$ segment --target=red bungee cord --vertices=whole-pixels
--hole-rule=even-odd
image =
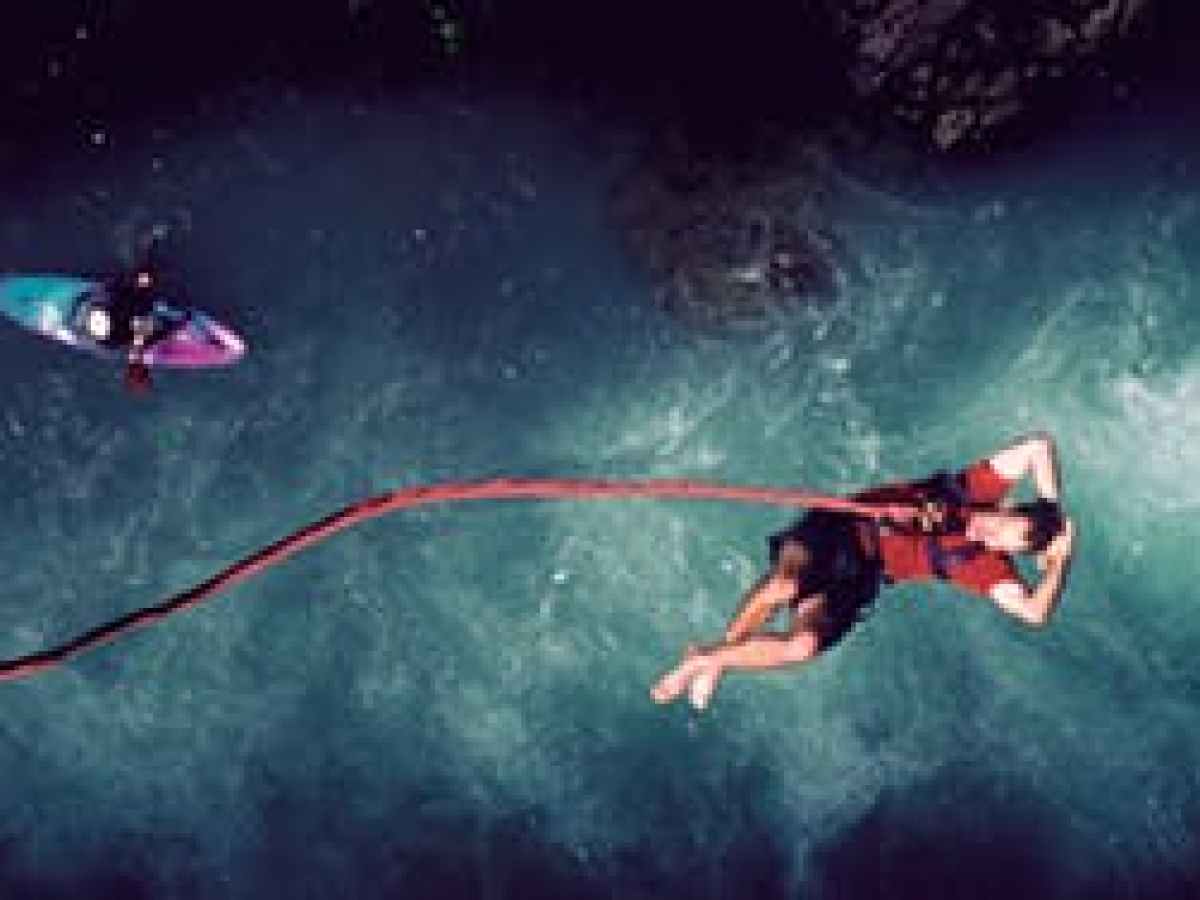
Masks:
[[[901,520],[916,514],[914,506],[902,504],[870,504],[798,489],[723,485],[696,481],[664,479],[620,481],[576,479],[500,478],[482,481],[445,483],[405,488],[357,502],[304,527],[237,562],[212,577],[156,605],[139,609],[95,628],[55,647],[0,663],[0,681],[16,681],[56,668],[73,658],[194,606],[230,587],[347,528],[386,513],[429,504],[481,500],[532,499],[660,498],[721,501],[808,508],[865,516],[873,519],[890,518]]]

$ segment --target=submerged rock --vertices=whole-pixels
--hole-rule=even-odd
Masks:
[[[831,53],[827,82],[790,85],[771,102],[778,83],[763,85],[764,97],[712,90],[732,110],[728,121],[706,126],[720,133],[714,143],[674,130],[642,158],[613,192],[610,209],[633,255],[655,277],[658,303],[693,326],[717,330],[768,325],[784,313],[835,300],[859,267],[835,220],[843,189],[887,206],[907,207],[903,186],[893,194],[886,164],[881,179],[852,180],[830,162],[847,169],[873,168],[874,151],[897,144],[897,120],[914,128],[923,138],[914,154],[934,162],[946,151],[985,150],[1041,121],[1078,95],[1086,72],[1111,78],[1116,59],[1146,23],[1149,0],[813,0],[811,24],[846,54]],[[740,116],[730,99],[756,103],[770,115]],[[777,111],[813,102],[810,116],[772,118]],[[835,113],[820,105],[829,96],[851,101]],[[784,131],[768,135],[755,129],[763,118]],[[1123,97],[1121,80],[1113,77],[1112,92]],[[841,144],[836,158],[819,149]],[[843,125],[850,139],[836,137]]]
[[[613,191],[610,210],[632,254],[656,280],[656,298],[663,307],[693,325],[703,328],[757,327],[768,322],[781,311],[836,297],[841,245],[826,207],[828,186],[813,155],[794,151],[786,161],[769,164],[759,159],[732,160],[697,148],[676,131],[645,157]]]

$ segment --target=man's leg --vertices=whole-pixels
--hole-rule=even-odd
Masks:
[[[747,591],[727,628],[722,643],[713,647],[740,643],[765,624],[778,609],[790,601],[796,592],[795,569],[777,564]],[[652,699],[660,703],[670,702],[683,693],[689,682],[699,672],[701,648],[689,644],[680,663],[664,675],[651,690]]]
[[[726,629],[723,641],[708,648],[688,647],[679,663],[661,677],[651,690],[652,699],[659,704],[673,702],[703,675],[690,694],[693,704],[700,708],[706,705],[724,668],[730,665],[743,668],[770,668],[792,663],[792,656],[809,657],[816,649],[805,650],[796,626],[790,635],[752,636],[778,609],[792,601],[797,592],[799,577],[811,559],[807,547],[789,532],[772,538],[771,569],[743,597],[738,609]],[[751,661],[759,658],[780,660],[756,665]],[[741,647],[733,656],[716,656]],[[786,645],[794,639],[799,642],[789,650]],[[796,622],[801,625],[804,619],[797,617]]]
[[[820,649],[820,636],[815,629],[805,626],[785,635],[764,635],[752,637],[738,643],[724,643],[702,650],[691,648],[678,665],[662,677],[652,690],[652,697],[658,704],[671,702],[688,690],[691,703],[699,710],[706,707],[722,675],[729,669],[750,670],[768,670],[801,663],[814,657]]]

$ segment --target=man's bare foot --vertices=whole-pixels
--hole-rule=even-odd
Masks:
[[[704,658],[695,647],[691,646],[686,651],[683,660],[661,677],[651,690],[651,696],[654,702],[661,704],[669,703],[677,699],[687,689],[690,682],[700,671],[704,665]]]
[[[693,677],[688,688],[689,700],[693,708],[700,712],[706,709],[719,682],[720,672],[716,666],[711,664],[706,666]]]

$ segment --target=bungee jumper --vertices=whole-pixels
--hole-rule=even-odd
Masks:
[[[939,497],[896,491],[845,498],[801,489],[727,485],[679,479],[616,480],[535,478],[495,478],[481,481],[453,482],[404,488],[357,502],[310,524],[231,565],[210,578],[155,605],[136,610],[52,648],[0,662],[0,681],[13,681],[51,670],[82,654],[190,608],[355,524],[398,510],[439,503],[491,500],[642,498],[724,501],[804,508],[814,511],[797,525],[812,530],[802,537],[791,529],[773,538],[778,570],[751,591],[746,610],[721,647],[692,652],[655,687],[655,699],[664,703],[696,684],[696,700],[702,687],[709,695],[724,668],[752,668],[744,660],[722,657],[720,648],[751,647],[749,634],[767,621],[770,611],[785,601],[782,586],[790,580],[795,595],[803,574],[827,573],[857,587],[866,579],[846,568],[850,561],[818,566],[818,552],[832,554],[831,559],[850,546],[843,541],[817,539],[825,529],[835,538],[862,530],[943,540],[942,529],[964,517],[972,534],[967,543],[1009,539],[1012,543],[1025,534],[1008,520],[1025,514],[1001,510],[985,512],[951,506]],[[798,606],[799,633],[823,634],[815,623],[838,612],[832,601],[814,600]],[[972,563],[952,560],[941,564],[957,568]],[[1005,460],[1006,472],[1016,463]],[[812,559],[805,555],[812,546]]]
[[[679,663],[662,676],[651,690],[651,698],[662,705],[687,694],[693,708],[706,709],[723,675],[732,670],[770,670],[806,662],[840,642],[871,607],[882,585],[938,579],[990,600],[1004,613],[1032,627],[1047,623],[1061,595],[1074,547],[1075,525],[1061,512],[1058,454],[1051,436],[1043,434],[1025,438],[955,473],[939,472],[923,480],[881,486],[855,494],[853,501],[893,510],[893,514],[876,517],[814,510],[769,539],[770,569],[746,594],[720,641],[706,647],[687,646]],[[1032,554],[1043,577],[1034,588],[1027,586],[1013,563],[1015,554]],[[1031,503],[1011,504],[1006,500],[1012,488],[1028,474],[1038,497]],[[764,626],[782,607],[790,607],[791,623],[785,632],[764,631]]]

